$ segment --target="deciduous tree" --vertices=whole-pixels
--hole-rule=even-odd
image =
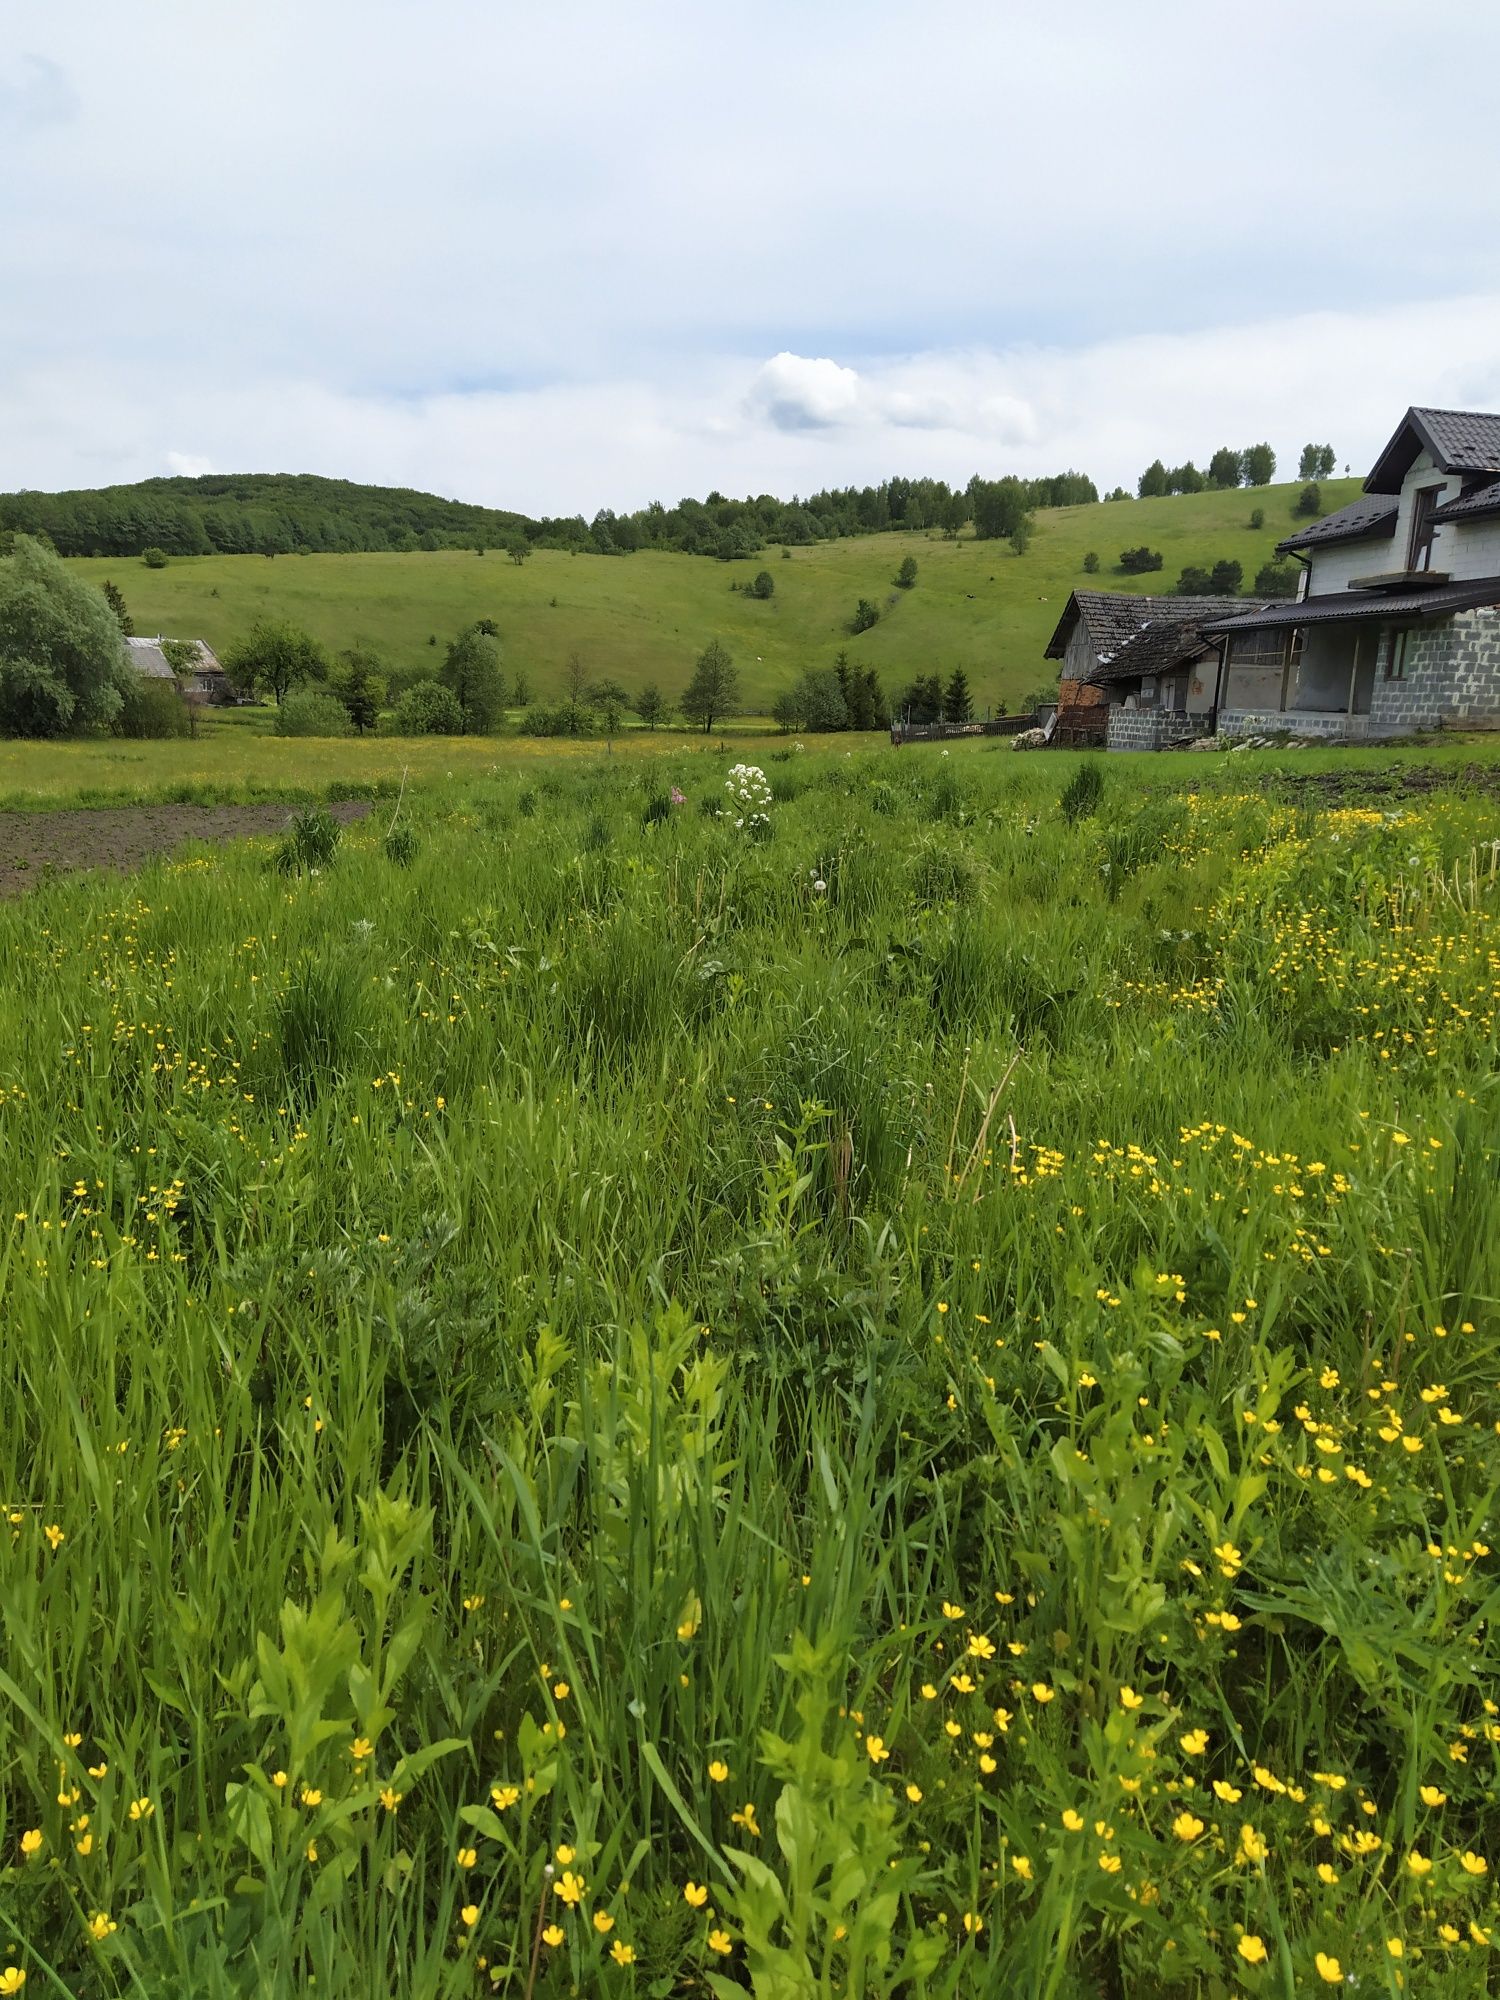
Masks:
[[[118,621],[101,593],[68,572],[56,554],[28,536],[16,536],[12,555],[0,565],[0,729],[15,735],[42,737],[112,723],[120,712],[130,670]]]
[[[253,625],[249,633],[226,652],[223,663],[229,681],[243,692],[270,693],[279,705],[289,689],[306,681],[323,681],[328,673],[327,655],[316,639],[300,628],[287,622],[263,620]]]
[[[721,641],[713,639],[697,660],[692,678],[681,699],[680,706],[690,721],[702,724],[705,734],[711,730],[715,721],[733,712],[739,699],[738,677],[731,655]]]

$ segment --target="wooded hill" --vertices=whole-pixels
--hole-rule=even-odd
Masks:
[[[1034,510],[1096,501],[1098,491],[1085,475],[1069,472],[1041,479],[973,479],[962,489],[938,480],[893,478],[872,486],[832,489],[788,502],[769,494],[735,500],[716,492],[669,507],[657,501],[632,513],[533,519],[516,512],[477,506],[407,489],[363,485],[311,475],[214,475],[158,478],[124,486],[51,493],[30,490],[0,495],[0,530],[46,536],[64,556],[139,556],[152,547],[172,555],[392,552],[555,549],[615,556],[652,548],[736,560],[772,544],[796,546],[894,530],[957,530],[970,522],[981,539],[1008,539]]]

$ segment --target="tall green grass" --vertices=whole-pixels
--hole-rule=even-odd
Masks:
[[[747,841],[718,810],[728,758],[682,765],[687,802],[660,812],[660,772],[615,763],[492,774],[408,801],[416,853],[393,863],[382,817],[289,873],[271,840],[158,865],[132,880],[53,880],[0,912],[0,1964],[33,1991],[85,1995],[417,1994],[1102,1995],[1490,1992],[1498,1730],[1492,1637],[1497,1489],[1496,874],[1492,810],[1460,786],[1409,807],[1306,809],[1251,788],[1221,759],[1190,792],[1165,760],[1144,796],[1109,772],[1092,813],[1064,812],[1060,761],[900,752],[774,756],[769,839]]]

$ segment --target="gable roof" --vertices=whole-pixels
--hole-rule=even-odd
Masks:
[[[1500,414],[1445,410],[1414,406],[1409,409],[1364,483],[1366,494],[1396,494],[1419,451],[1427,451],[1438,468],[1445,472],[1500,474]]]
[[[1178,599],[1173,614],[1153,619],[1110,660],[1089,677],[1091,684],[1107,685],[1170,672],[1212,650],[1212,643],[1202,628],[1210,621],[1269,609],[1265,600],[1250,601],[1237,597]]]
[[[1276,545],[1278,553],[1325,545],[1340,541],[1393,536],[1399,504],[1399,494],[1367,493],[1348,505],[1327,516],[1312,522]]]
[[[1082,622],[1097,662],[1107,662],[1173,600],[1159,596],[1080,589],[1072,592],[1043,657],[1062,660],[1078,623]]]
[[[129,636],[125,641],[129,664],[144,677],[175,681],[175,676],[161,649],[160,640]]]

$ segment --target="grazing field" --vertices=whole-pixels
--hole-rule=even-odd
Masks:
[[[1070,590],[1079,586],[1157,592],[1171,588],[1182,568],[1228,558],[1242,563],[1247,591],[1278,540],[1293,530],[1299,485],[1282,485],[1040,511],[1030,550],[1020,558],[1003,542],[895,533],[760,554],[728,565],[700,556],[647,552],[612,558],[539,551],[519,567],[502,552],[176,558],[160,571],[128,558],[75,559],[68,566],[93,581],[112,580],[123,590],[138,632],[203,638],[222,650],[263,616],[288,617],[335,649],[362,644],[404,668],[439,663],[447,638],[479,616],[497,621],[509,672],[525,671],[537,698],[558,698],[565,661],[576,650],[592,678],[616,677],[631,691],[654,679],[675,700],[708,638],[721,636],[737,660],[744,706],[762,714],[806,666],[830,666],[841,647],[859,664],[876,668],[892,696],[915,675],[965,668],[979,710],[1004,700],[1012,708],[1057,671],[1041,657]],[[1145,543],[1164,555],[1162,571],[1130,578],[1115,569],[1120,550]],[[880,624],[854,638],[848,621],[862,596],[882,610]],[[1355,497],[1358,482],[1329,480],[1322,487],[1327,511]],[[916,588],[896,591],[891,578],[908,553],[919,562]],[[764,602],[736,590],[765,568],[776,592]],[[1097,576],[1082,569],[1090,550],[1101,557]],[[1256,508],[1266,517],[1258,531],[1248,525]]]
[[[1133,761],[781,748],[734,774],[727,756],[469,769],[345,830],[189,854],[134,876],[55,880],[0,908],[0,1509],[0,1992],[114,1995],[917,1996],[1473,1995],[1494,1992],[1500,1702],[1493,1633],[1500,1468],[1496,810],[1482,770],[1370,760],[1284,762],[1310,782],[1262,789],[1253,758]]]

